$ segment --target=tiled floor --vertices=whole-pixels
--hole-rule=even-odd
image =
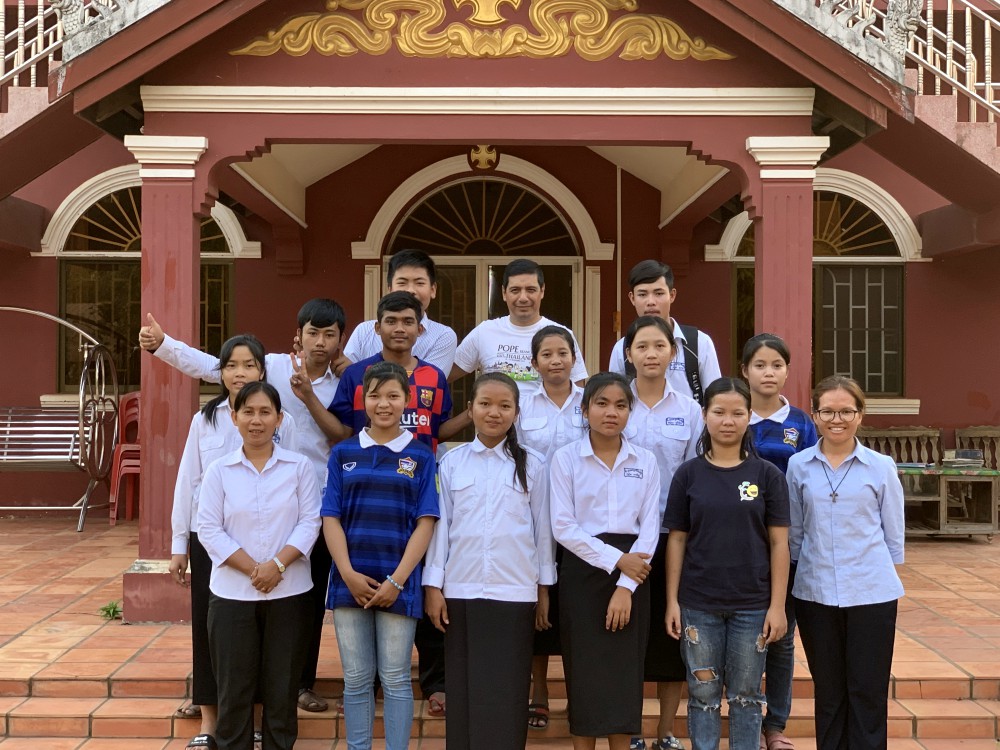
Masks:
[[[121,573],[136,559],[138,526],[127,522],[111,530],[96,514],[80,534],[68,517],[0,520],[0,715],[0,750],[27,748],[102,750],[106,748],[182,748],[185,741],[160,739],[156,736],[185,736],[195,724],[164,719],[182,701],[190,668],[190,629],[183,625],[126,625],[101,619],[98,609],[121,596]],[[902,574],[908,595],[901,601],[893,670],[891,725],[900,736],[889,745],[892,750],[994,750],[1000,693],[1000,547],[979,539],[911,540]],[[335,695],[340,668],[332,626],[325,629],[320,669],[322,692]],[[796,714],[807,727],[812,708],[807,668],[802,657],[796,666]],[[317,716],[310,732],[321,737],[335,726],[337,717]],[[336,747],[333,739],[299,740],[301,750]],[[534,739],[530,747],[569,748],[569,741]],[[3,735],[39,734],[44,727],[66,740]],[[418,747],[428,750],[443,748],[443,739],[425,738]],[[813,741],[805,737],[795,740],[798,750],[813,750]],[[558,680],[562,677],[560,661],[554,659],[549,673]],[[89,732],[110,737],[83,740]]]

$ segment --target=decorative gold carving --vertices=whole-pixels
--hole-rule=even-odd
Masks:
[[[473,169],[482,171],[491,170],[497,165],[498,159],[497,149],[487,144],[480,144],[475,146],[470,150],[469,157],[469,161],[470,165]]]
[[[537,59],[564,56],[572,50],[587,61],[601,61],[616,54],[623,60],[654,59],[663,55],[675,60],[730,60],[735,56],[688,34],[673,21],[658,15],[634,14],[638,0],[530,0],[528,14],[532,29],[517,23],[494,29],[471,28],[463,22],[453,22],[440,29],[447,18],[443,0],[327,0],[327,12],[300,15],[238,49],[230,51],[231,55],[269,56],[280,52],[299,57],[313,50],[325,56],[349,56],[361,52],[371,55],[385,54],[395,46],[403,55],[414,57],[500,58],[525,57]],[[507,23],[499,13],[501,3],[511,3],[516,9],[521,0],[451,0],[457,9],[467,3],[474,5],[469,22],[480,26]],[[611,21],[609,10],[629,13]],[[362,21],[352,14],[337,11],[363,11]]]

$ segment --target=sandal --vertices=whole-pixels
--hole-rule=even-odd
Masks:
[[[763,730],[760,735],[759,744],[759,750],[768,750],[766,736]]]
[[[253,733],[254,750],[262,750],[263,734],[261,730],[255,730]]]
[[[545,729],[549,722],[549,716],[550,714],[548,705],[543,703],[530,703],[528,707],[528,727],[532,729]]]
[[[208,750],[217,750],[217,744],[215,739],[212,735],[206,734],[199,734],[192,738],[185,748],[208,748]]]
[[[794,745],[783,733],[779,731],[769,732],[762,736],[766,742],[766,750],[794,750]]]
[[[327,711],[329,707],[327,702],[313,690],[308,688],[304,688],[299,691],[298,698],[298,707],[308,712],[318,713]]]
[[[446,716],[445,692],[436,692],[427,698],[428,706],[428,713],[432,716]]]
[[[199,705],[193,704],[188,704],[177,709],[173,714],[174,718],[183,719],[200,719],[202,715],[201,708]]]

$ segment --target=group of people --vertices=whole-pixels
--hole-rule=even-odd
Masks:
[[[530,259],[509,262],[501,286],[510,315],[480,324],[459,345],[454,331],[426,317],[437,287],[434,262],[421,251],[401,251],[389,260],[389,293],[379,301],[376,320],[359,323],[341,354],[345,311],[331,299],[310,300],[298,313],[295,354],[268,354],[251,334],[231,338],[216,358],[167,336],[150,314],[138,338],[143,349],[193,377],[220,381],[220,394],[194,416],[175,487],[171,575],[192,590],[193,667],[192,713],[201,714],[201,730],[188,747],[291,750],[297,735],[297,709],[326,711],[328,702],[314,690],[324,610],[332,609],[344,680],[343,710],[349,749],[372,747],[376,690],[383,691],[386,748],[407,748],[413,720],[411,649],[418,648],[420,688],[431,712],[446,715],[446,741],[451,750],[523,749],[529,732],[549,723],[548,657],[563,656],[573,748],[593,748],[599,736],[614,750],[642,749],[643,682],[656,682],[660,713],[653,750],[685,747],[672,732],[684,683],[688,690],[688,731],[693,750],[719,748],[722,697],[728,698],[730,747],[737,750],[793,750],[784,730],[790,714],[796,621],[814,682],[818,750],[885,750],[887,695],[903,549],[903,494],[891,459],[864,448],[855,437],[866,407],[864,394],[852,379],[835,375],[818,383],[807,415],[780,395],[792,357],[780,337],[763,333],[745,342],[739,378],[722,377],[711,337],[670,317],[676,291],[670,267],[650,259],[631,269],[629,298],[639,315],[613,350],[609,370],[589,377],[572,332],[540,315],[545,290],[543,270]],[[448,382],[477,371],[469,402],[453,407]],[[447,451],[443,445],[470,424],[476,437]],[[504,372],[530,361],[530,375],[516,381]]]

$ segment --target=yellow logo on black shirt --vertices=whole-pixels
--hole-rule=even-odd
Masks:
[[[757,498],[759,493],[759,489],[757,485],[753,484],[748,481],[743,481],[738,487],[741,502],[750,502]]]

